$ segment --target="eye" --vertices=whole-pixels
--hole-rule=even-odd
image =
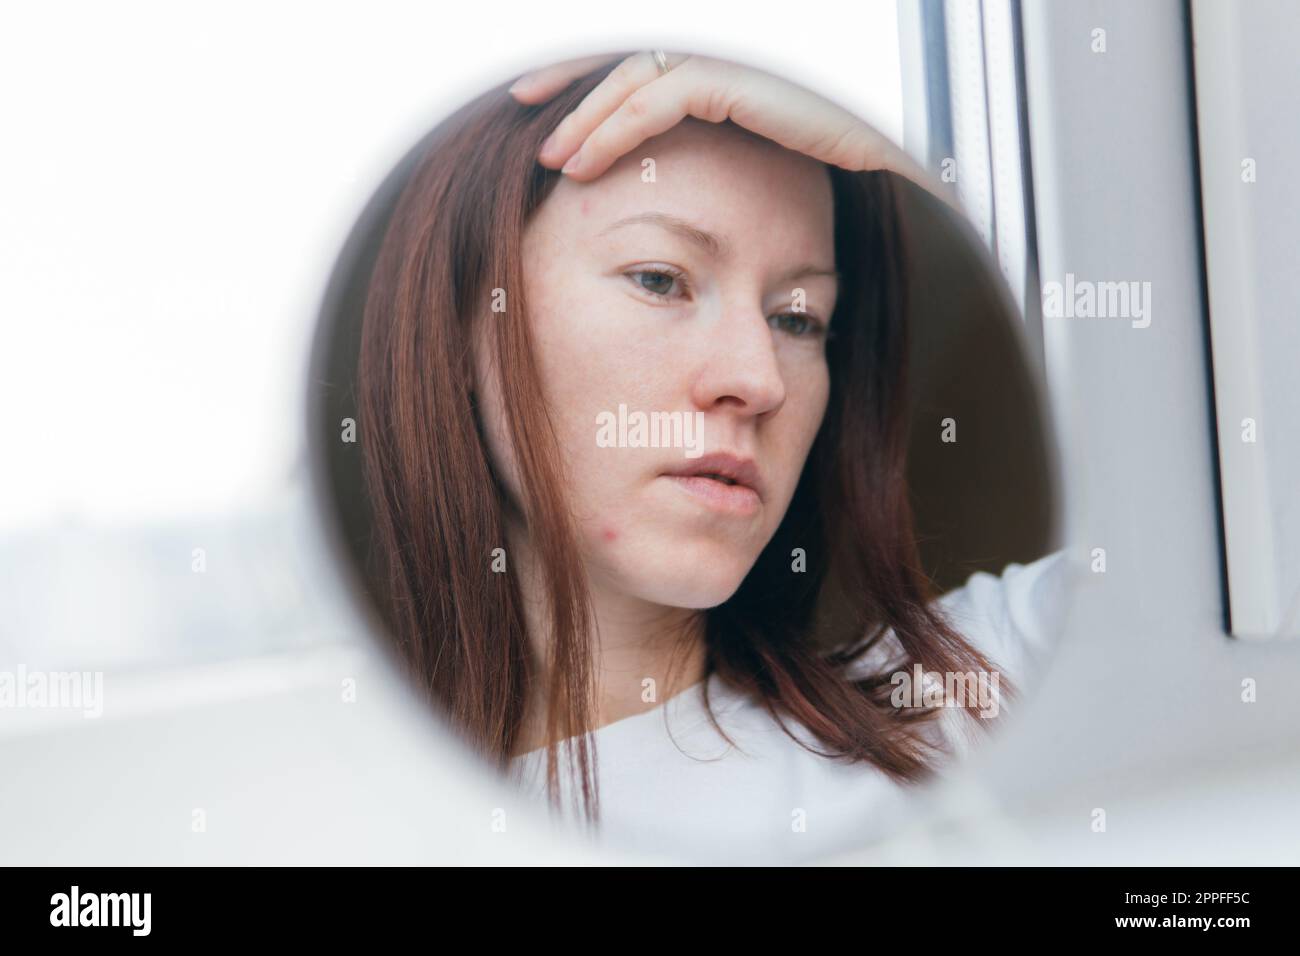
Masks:
[[[783,313],[770,317],[769,322],[775,330],[786,332],[797,338],[809,338],[818,337],[827,333],[824,325],[812,315],[805,313]]]
[[[651,268],[631,270],[623,274],[633,283],[637,291],[647,294],[660,301],[667,301],[674,297],[670,294],[675,284],[679,289],[679,295],[686,295],[689,291],[684,273],[678,269],[664,265],[656,265]]]

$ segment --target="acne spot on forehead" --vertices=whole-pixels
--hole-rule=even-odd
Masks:
[[[618,536],[616,529],[612,526],[606,525],[602,527],[601,535],[604,541],[608,542],[612,542],[616,540]]]

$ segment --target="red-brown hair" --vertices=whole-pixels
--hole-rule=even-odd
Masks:
[[[546,681],[546,740],[575,739],[581,800],[594,820],[598,815],[591,722],[594,696],[589,608],[585,575],[533,348],[522,274],[522,239],[527,222],[560,178],[535,161],[542,142],[608,71],[590,73],[541,106],[520,106],[501,85],[468,105],[439,127],[403,192],[384,236],[365,304],[356,390],[364,470],[373,522],[369,571],[374,593],[407,671],[470,745],[505,769],[516,748],[530,697]],[[917,729],[940,711],[892,706],[889,672],[849,681],[844,668],[892,631],[907,658],[902,666],[947,672],[991,671],[994,667],[931,607],[934,587],[920,568],[906,478],[907,337],[902,228],[893,174],[828,168],[834,196],[836,260],[843,277],[828,352],[831,386],[828,409],[786,516],[733,597],[705,613],[706,671],[760,701],[780,721],[790,717],[808,727],[831,757],[870,763],[902,783],[925,778],[934,748]],[[498,288],[508,290],[506,315],[494,317],[488,342],[501,372],[504,417],[518,458],[528,532],[543,569],[554,640],[547,663],[534,660],[515,576],[490,572],[492,549],[505,546],[505,500],[488,455],[474,401],[473,327]],[[557,750],[548,745],[548,790],[557,793]],[[807,554],[807,572],[792,573],[789,558],[794,547]]]

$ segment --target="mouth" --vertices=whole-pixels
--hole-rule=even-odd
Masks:
[[[700,503],[715,511],[740,516],[756,514],[763,499],[762,479],[753,460],[728,453],[715,453],[686,463],[661,475],[668,479]]]

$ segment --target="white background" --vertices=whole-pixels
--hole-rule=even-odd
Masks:
[[[261,501],[286,479],[300,450],[307,344],[319,295],[346,230],[390,166],[442,117],[483,90],[536,66],[578,55],[655,47],[729,56],[785,75],[843,103],[901,143],[901,96],[893,0],[830,4],[656,2],[652,4],[577,3],[559,12],[551,4],[395,3],[33,4],[10,11],[0,32],[0,78],[5,146],[0,191],[0,301],[6,346],[0,351],[0,397],[8,412],[0,530],[70,518],[109,522],[222,513]]]

